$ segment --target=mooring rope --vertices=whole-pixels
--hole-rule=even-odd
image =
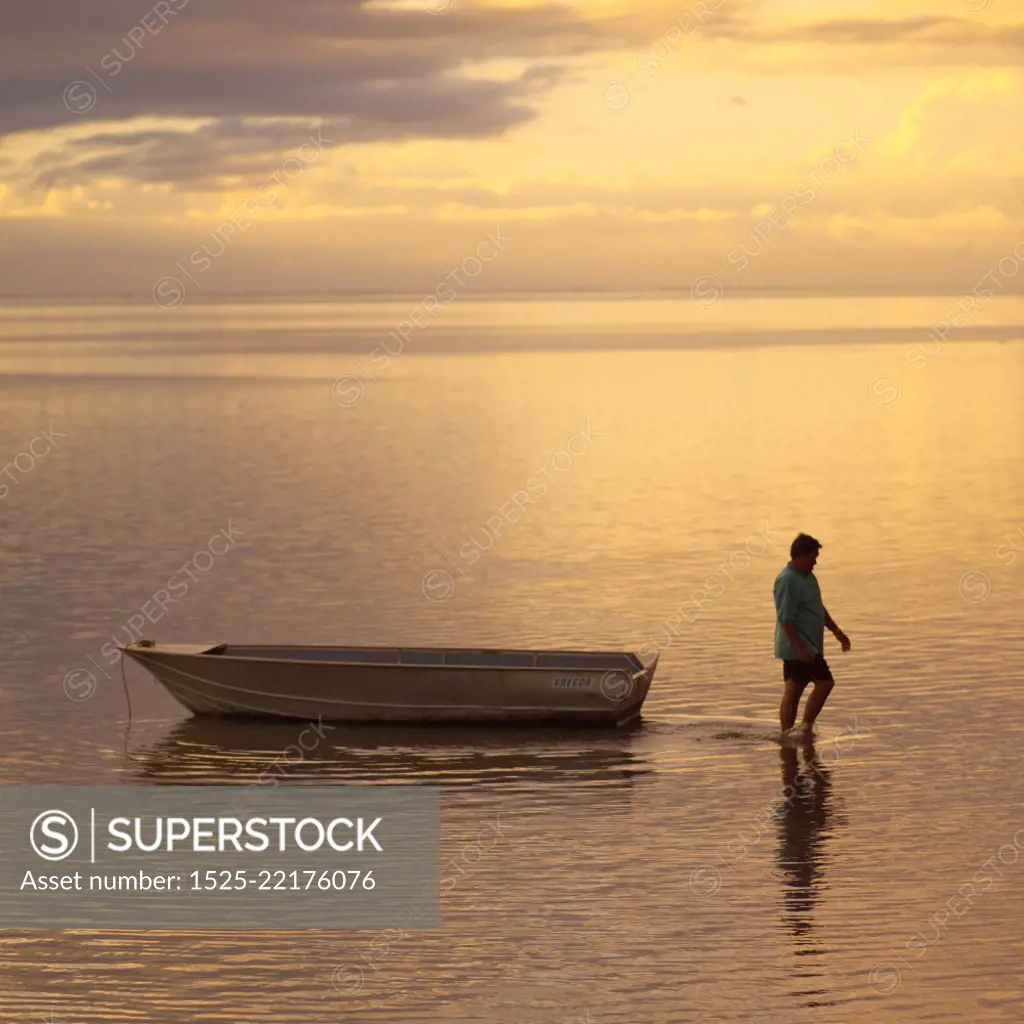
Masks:
[[[122,650],[121,662],[122,680],[127,706],[128,714],[124,738],[124,753],[127,758],[134,761],[138,761],[130,751],[129,746],[130,731],[132,723],[132,708],[126,676],[125,662],[126,658],[126,653]]]

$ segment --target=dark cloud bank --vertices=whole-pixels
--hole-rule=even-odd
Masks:
[[[543,1],[520,9],[455,6],[443,14],[431,14],[438,0],[402,10],[370,0],[166,0],[143,4],[121,0],[45,0],[4,10],[0,38],[0,135],[87,123],[96,133],[78,145],[44,155],[35,169],[36,183],[44,187],[109,172],[144,181],[193,181],[264,170],[281,151],[301,144],[313,125],[336,143],[422,138],[477,137],[497,134],[533,116],[532,100],[562,74],[569,58],[606,46],[594,26],[567,6]],[[127,122],[144,116],[212,119],[197,130],[134,131]],[[525,60],[527,70],[510,80],[470,75],[467,68],[481,59]]]

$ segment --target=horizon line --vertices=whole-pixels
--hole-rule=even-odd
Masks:
[[[870,287],[830,288],[814,288],[794,286],[767,286],[728,289],[716,302],[731,298],[785,297],[796,298],[946,298],[970,295],[970,289],[946,287],[907,289],[890,289]],[[288,301],[374,299],[411,299],[421,294],[420,290],[377,290],[289,291],[279,292],[255,289],[244,291],[210,291],[190,297],[190,301],[209,304],[222,300],[258,298],[275,301]],[[462,293],[461,298],[470,297],[477,300],[498,300],[520,297],[583,297],[629,299],[642,299],[656,297],[675,297],[699,304],[685,288],[665,288],[644,289],[597,289],[593,288],[511,289]],[[73,300],[77,302],[116,299],[153,301],[152,292],[5,292],[0,289],[0,302],[27,301]],[[1018,290],[1005,290],[991,297],[1024,297],[1024,286]]]

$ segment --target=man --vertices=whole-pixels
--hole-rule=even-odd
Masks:
[[[809,683],[814,682],[814,688],[806,703],[802,723],[798,731],[808,735],[834,686],[833,674],[823,656],[824,630],[826,625],[847,653],[852,644],[824,607],[818,582],[813,571],[822,544],[811,536],[800,533],[791,545],[791,561],[777,576],[774,586],[774,598],[777,615],[775,638],[775,657],[783,660],[784,693],[780,708],[780,723],[784,733],[793,728],[801,695]]]

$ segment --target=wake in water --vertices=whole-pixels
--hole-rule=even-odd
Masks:
[[[747,732],[736,730],[728,730],[714,733],[710,738],[714,740],[748,740],[759,742],[773,741],[783,746],[797,747],[813,743],[816,737],[812,729],[804,725],[800,725],[784,732]]]

